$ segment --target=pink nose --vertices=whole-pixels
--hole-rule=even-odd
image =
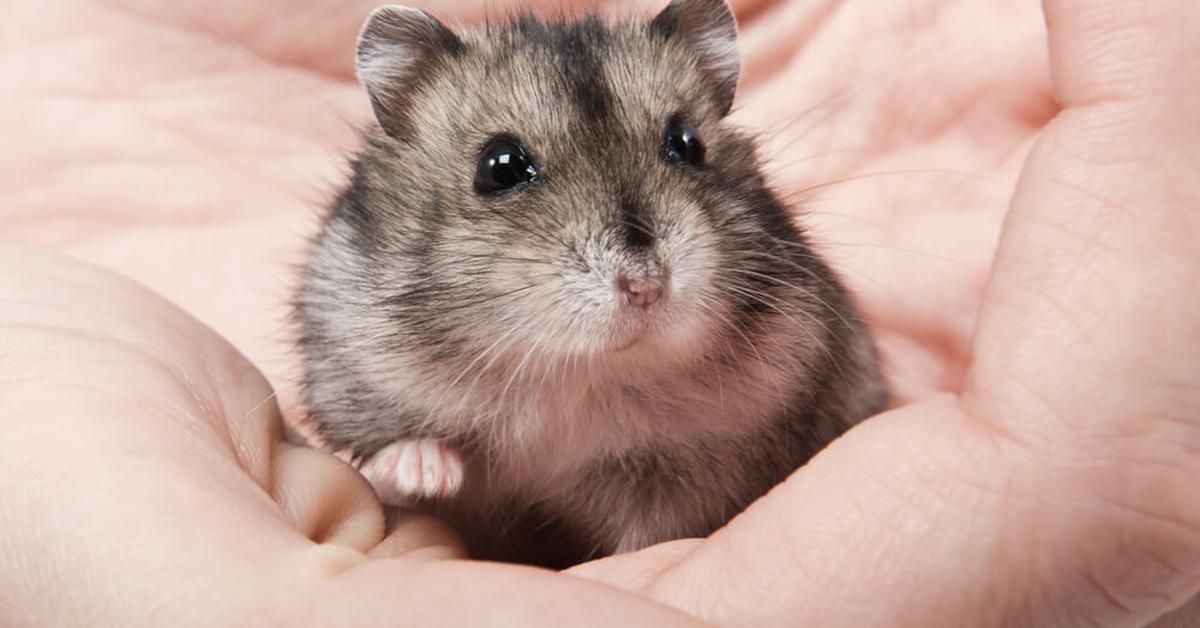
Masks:
[[[631,280],[621,274],[618,279],[618,287],[630,305],[642,307],[647,307],[655,302],[661,297],[663,291],[662,280],[652,277]]]

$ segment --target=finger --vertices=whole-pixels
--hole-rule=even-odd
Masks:
[[[412,513],[401,513],[394,516],[394,522],[387,536],[368,553],[371,558],[379,558],[462,559],[469,557],[464,543],[448,525],[431,516]]]
[[[376,546],[383,534],[384,519],[382,509],[373,492],[360,475],[347,465],[329,454],[317,450],[279,442],[275,447],[273,480],[271,488],[272,497],[297,528],[313,542],[335,544],[366,552]]]
[[[298,625],[387,626],[565,626],[701,626],[700,622],[679,612],[637,596],[581,579],[537,569],[480,562],[412,560],[379,560],[358,566],[318,585],[303,588],[310,603],[303,608]]]
[[[675,567],[693,553],[703,540],[689,538],[659,544],[631,553],[612,556],[594,560],[570,568],[565,572],[573,575],[599,581],[628,591],[643,592],[649,589],[653,584],[667,569]]]
[[[1043,484],[1067,489],[1077,507],[1047,518],[1043,539],[1069,550],[1077,600],[1090,596],[1093,608],[1109,607],[1106,614],[1144,621],[1195,593],[1200,573],[1200,495],[1195,491],[1200,465],[1200,292],[1200,106],[1200,4],[1184,0],[1156,2],[1047,0],[1056,95],[1065,110],[1040,137],[1013,201],[977,331],[976,356],[965,391],[966,408],[1046,462]]]
[[[281,458],[272,462],[271,446],[279,441],[278,423],[261,376],[212,332],[148,291],[98,269],[29,251],[0,246],[0,433],[0,529],[0,564],[19,568],[0,570],[0,615],[21,625],[227,625],[247,617],[256,624],[305,626],[478,625],[697,625],[689,617],[633,595],[543,571],[447,561],[374,560],[336,543],[315,544],[300,534],[268,495],[271,487],[294,509],[289,512],[302,523],[328,520],[304,515],[302,485],[348,477],[341,471],[313,478],[304,468],[329,464],[318,453],[283,446]],[[355,524],[327,526],[332,537],[357,546]],[[337,505],[332,485],[315,489]],[[355,512],[355,498],[339,507]]]
[[[1152,623],[1146,628],[1193,628],[1200,625],[1200,598],[1193,597],[1188,603],[1177,609],[1162,616]]]
[[[244,409],[249,401],[268,399],[269,391],[259,374],[209,330],[149,292],[97,268],[3,245],[0,249],[0,489],[1,564],[21,567],[0,570],[0,615],[96,625],[122,625],[146,621],[144,600],[161,599],[164,588],[172,593],[159,611],[167,615],[189,598],[211,596],[213,581],[237,590],[279,559],[312,546],[275,507],[264,488],[271,482],[270,443],[278,439],[278,415],[268,411]]]
[[[1196,286],[1200,276],[1200,180],[1195,175],[1200,152],[1200,72],[1195,65],[1200,5],[1184,1],[1144,4],[1108,0],[1094,3],[1050,2],[1047,8],[1050,24],[1056,27],[1051,47],[1057,91],[1065,109],[1044,133],[1030,159],[1010,211],[976,338],[976,358],[967,389],[972,405],[1022,434],[1041,434],[1052,441],[1106,437],[1119,426],[1148,417],[1200,418],[1200,396],[1193,378],[1200,354]],[[1085,424],[1063,424],[1067,417],[1079,417]]]

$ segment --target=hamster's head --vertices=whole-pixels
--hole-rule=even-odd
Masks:
[[[765,314],[800,297],[785,295],[788,267],[778,262],[800,238],[760,178],[752,143],[727,123],[739,72],[735,20],[724,0],[675,0],[653,19],[610,23],[595,17],[550,23],[528,17],[457,32],[423,11],[394,5],[378,8],[361,33],[356,66],[379,123],[356,167],[355,202],[342,202],[328,231],[355,246],[371,266],[371,281],[342,288],[376,291],[346,302],[372,301],[409,349],[422,348],[440,361],[489,363],[505,357],[545,363],[579,360],[647,365],[694,359],[727,333],[743,337],[752,326],[743,317]]]

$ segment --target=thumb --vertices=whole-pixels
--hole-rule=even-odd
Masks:
[[[372,558],[395,558],[399,557],[429,559],[460,559],[467,558],[466,546],[454,531],[444,523],[430,516],[412,513],[398,513],[393,515],[387,536],[367,554]]]
[[[1041,542],[1068,556],[1059,567],[1065,594],[1090,609],[1079,613],[1113,622],[1146,621],[1195,592],[1200,574],[1200,497],[1194,488],[1200,469],[1200,301],[1195,288],[1200,285],[1200,122],[1200,4],[1187,0],[1045,0],[1055,91],[1063,111],[1045,130],[1027,164],[1011,208],[977,330],[974,362],[964,390],[964,406],[1047,464],[1038,479],[1043,489],[1060,488],[1071,500],[1041,514]]]

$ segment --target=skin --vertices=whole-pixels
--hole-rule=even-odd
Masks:
[[[0,161],[0,489],[0,615],[6,625],[359,625],[755,625],[1038,626],[1140,626],[1183,603],[1200,589],[1200,456],[1200,257],[1200,147],[1199,6],[1187,0],[1046,0],[1050,64],[1037,4],[1007,0],[738,3],[746,68],[737,120],[763,133],[774,181],[793,198],[861,299],[880,336],[901,406],[859,426],[710,539],[677,542],[578,567],[570,574],[460,561],[453,535],[430,520],[405,520],[386,537],[379,507],[363,480],[333,457],[282,442],[282,417],[295,417],[294,365],[280,324],[296,258],[368,107],[349,73],[353,35],[369,3],[310,0],[300,3],[69,2],[5,3],[0,68],[9,85],[0,123],[8,148]],[[482,7],[429,4],[446,18],[478,19]]]

